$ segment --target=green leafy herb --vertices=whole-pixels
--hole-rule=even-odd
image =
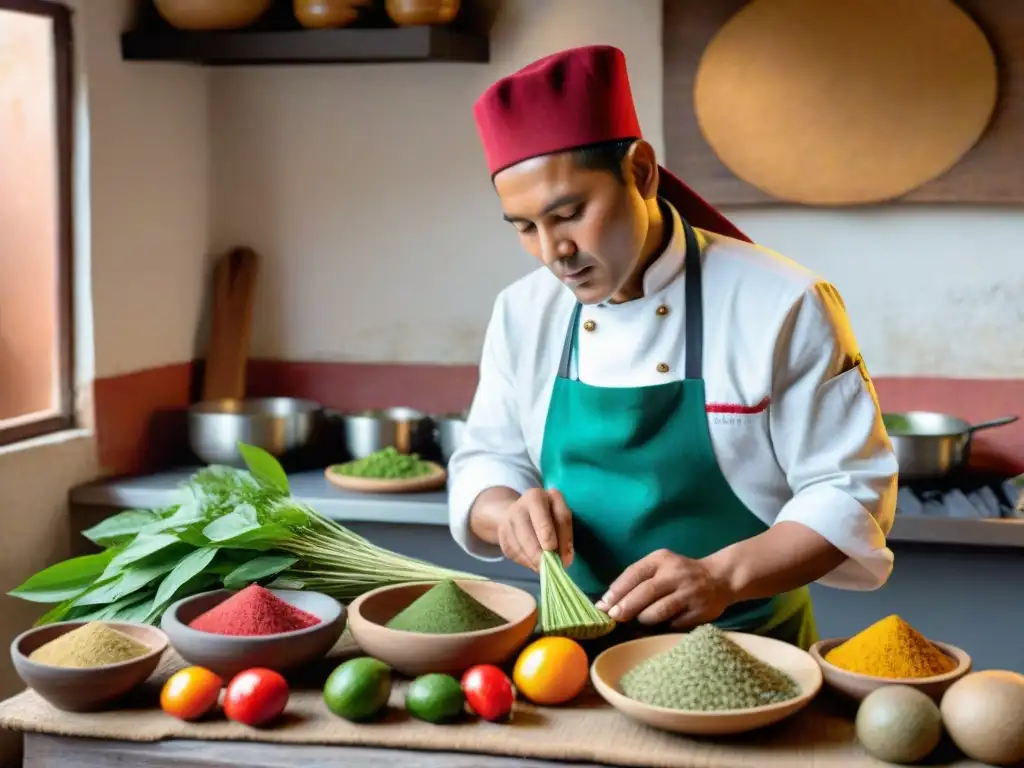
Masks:
[[[414,581],[438,582],[448,579],[481,579],[475,575],[449,570],[381,548],[291,497],[287,476],[272,455],[252,446],[239,446],[249,471],[213,465],[199,470],[183,485],[181,503],[158,510],[129,510],[113,516],[83,532],[86,537],[104,549],[101,553],[74,558],[40,571],[9,594],[28,601],[53,604],[36,625],[74,619],[112,619],[155,623],[174,600],[220,586],[235,589],[257,582],[271,581],[270,587],[317,590],[347,601],[379,586]]]

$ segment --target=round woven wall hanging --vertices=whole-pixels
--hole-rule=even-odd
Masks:
[[[705,49],[695,78],[694,105],[700,129],[715,154],[740,179],[779,199],[810,205],[827,206],[875,203],[896,198],[939,176],[956,164],[979,141],[991,118],[997,99],[997,64],[988,39],[971,18],[950,0],[753,0],[726,23]]]

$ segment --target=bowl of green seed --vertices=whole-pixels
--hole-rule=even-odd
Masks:
[[[704,625],[684,634],[657,635],[616,645],[599,655],[592,665],[591,678],[597,691],[606,701],[628,717],[660,729],[690,735],[716,735],[741,733],[776,723],[800,711],[811,702],[822,686],[822,671],[806,651],[771,638],[720,630],[712,625]]]

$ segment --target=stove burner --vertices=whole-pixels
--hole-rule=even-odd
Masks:
[[[901,483],[897,503],[897,514],[968,519],[1024,518],[1024,512],[1017,512],[1016,506],[1023,489],[1018,487],[1004,474],[968,470],[951,475],[938,481]]]

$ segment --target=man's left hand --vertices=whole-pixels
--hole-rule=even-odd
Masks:
[[[618,622],[625,622],[635,619],[646,625],[655,625],[669,622],[672,629],[687,629],[717,619],[732,602],[728,586],[710,571],[702,561],[690,559],[667,550],[659,550],[634,563],[619,576],[596,606]]]

